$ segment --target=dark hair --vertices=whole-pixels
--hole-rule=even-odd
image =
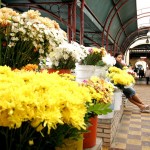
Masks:
[[[120,52],[116,52],[114,56],[115,58],[119,56],[120,55],[124,55]]]

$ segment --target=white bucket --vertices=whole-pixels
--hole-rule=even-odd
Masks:
[[[75,72],[76,77],[76,81],[82,82],[84,80],[90,79],[92,75],[93,76],[94,75],[95,67],[92,65],[76,65]]]
[[[107,72],[107,67],[97,66],[95,66],[95,70],[94,75],[95,76],[102,78],[104,78],[105,80]]]

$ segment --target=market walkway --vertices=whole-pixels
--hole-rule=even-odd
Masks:
[[[118,132],[117,132],[114,140],[111,146],[111,150],[150,150],[150,113],[141,113],[137,107],[129,102],[128,102],[124,112],[123,116],[121,120],[120,126],[118,128]],[[146,85],[144,79],[141,81],[137,81],[135,86],[135,90],[136,90],[138,95],[145,103],[146,104],[150,104],[150,85]]]

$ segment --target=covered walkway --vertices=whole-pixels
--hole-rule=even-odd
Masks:
[[[111,150],[150,150],[150,113],[141,113],[137,107],[129,102],[128,101],[122,118],[115,137],[111,146]],[[146,104],[150,104],[150,85],[146,85],[144,80],[142,81],[137,81],[135,87],[136,90],[138,95],[145,103]]]

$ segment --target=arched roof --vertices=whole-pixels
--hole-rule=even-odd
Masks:
[[[148,13],[137,14],[137,9],[136,0],[21,0],[23,1],[17,0],[2,0],[2,6],[10,7],[22,12],[31,9],[38,9],[42,14],[42,15],[50,18],[57,21],[63,30],[65,30],[68,34],[69,40],[75,40],[81,44],[83,44],[86,46],[105,46],[106,49],[112,53],[116,51],[120,51],[125,52],[134,41],[138,38],[146,36],[147,32],[149,31],[149,27],[143,27],[138,29],[137,20],[146,17],[150,17],[150,12]]]

